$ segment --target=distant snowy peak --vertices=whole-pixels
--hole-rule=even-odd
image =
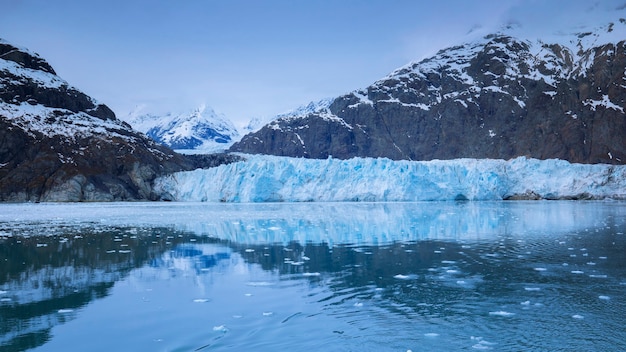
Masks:
[[[201,105],[197,108],[185,112],[157,114],[153,113],[145,113],[146,107],[142,105],[123,119],[136,129],[144,133],[156,141],[177,150],[194,150],[202,152],[214,152],[226,149],[239,137],[239,133],[231,121],[227,119],[224,115],[218,114],[211,108],[205,105]]]

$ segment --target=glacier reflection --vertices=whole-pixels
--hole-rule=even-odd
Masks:
[[[626,206],[623,202],[446,202],[438,203],[361,203],[191,204],[187,203],[33,204],[0,205],[0,346],[9,350],[25,350],[40,346],[42,350],[55,350],[71,344],[79,349],[112,351],[123,339],[125,348],[135,350],[194,350],[210,346],[212,350],[228,350],[235,346],[252,349],[260,343],[275,348],[319,349],[321,341],[332,344],[357,343],[373,348],[455,350],[489,346],[516,351],[517,343],[537,347],[551,341],[550,328],[565,316],[588,324],[584,331],[576,324],[563,324],[559,336],[577,341],[581,350],[590,348],[589,341],[606,347],[623,338],[623,333],[601,336],[605,331],[618,331],[624,322],[620,315],[606,313],[624,311]],[[166,340],[169,346],[146,345]],[[568,341],[554,341],[553,349]],[[277,339],[277,332],[292,339]]]
[[[624,202],[530,201],[509,202],[427,202],[405,203],[281,203],[241,204],[187,203],[122,203],[100,204],[41,204],[1,205],[0,224],[0,235],[27,234],[38,226],[46,226],[50,235],[65,227],[109,228],[113,226],[165,227],[240,243],[284,243],[293,242],[375,244],[430,239],[485,239],[505,233],[523,233],[525,237],[546,233],[563,233],[598,226],[608,217],[613,218],[626,216]]]

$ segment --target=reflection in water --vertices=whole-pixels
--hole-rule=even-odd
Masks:
[[[77,310],[93,300],[107,296],[115,283],[123,278],[133,269],[141,267],[147,262],[161,259],[163,252],[181,242],[188,241],[190,236],[168,235],[172,232],[164,229],[143,229],[132,228],[93,232],[79,232],[68,229],[65,235],[56,234],[49,236],[0,236],[0,343],[4,350],[20,351],[46,343],[51,338],[50,331],[53,326],[75,318]]]
[[[0,220],[0,350],[19,351],[38,347],[43,351],[66,349],[108,351],[113,349],[161,351],[184,350],[274,350],[286,348],[301,350],[483,350],[621,350],[625,349],[626,285],[626,205],[622,203],[523,202],[519,203],[370,204],[288,205],[278,204],[202,209],[183,221],[172,215],[170,228],[160,220],[153,226],[138,226],[100,213],[101,221],[58,219],[53,227],[29,226],[24,218],[15,223]],[[137,206],[135,218],[145,220],[156,210],[151,206]],[[174,205],[172,209],[158,208],[161,215],[169,210],[179,215],[190,209]]]

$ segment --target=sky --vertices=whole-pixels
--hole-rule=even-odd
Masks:
[[[571,23],[584,18],[595,8],[610,10],[626,8],[625,0],[351,0],[35,0],[0,0],[0,38],[38,53],[51,64],[59,76],[113,110],[120,118],[141,107],[145,113],[182,112],[206,104],[241,127],[253,118],[267,118],[313,101],[337,96],[369,85],[401,66],[433,55],[440,49],[462,43],[473,35],[490,33],[510,22],[521,23],[527,28],[539,32],[558,23]]]

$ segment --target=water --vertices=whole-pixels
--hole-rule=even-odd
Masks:
[[[446,202],[442,203],[344,203],[262,204],[139,203],[88,204],[0,204],[0,351],[230,351],[234,350],[421,351],[626,351],[626,202]]]

